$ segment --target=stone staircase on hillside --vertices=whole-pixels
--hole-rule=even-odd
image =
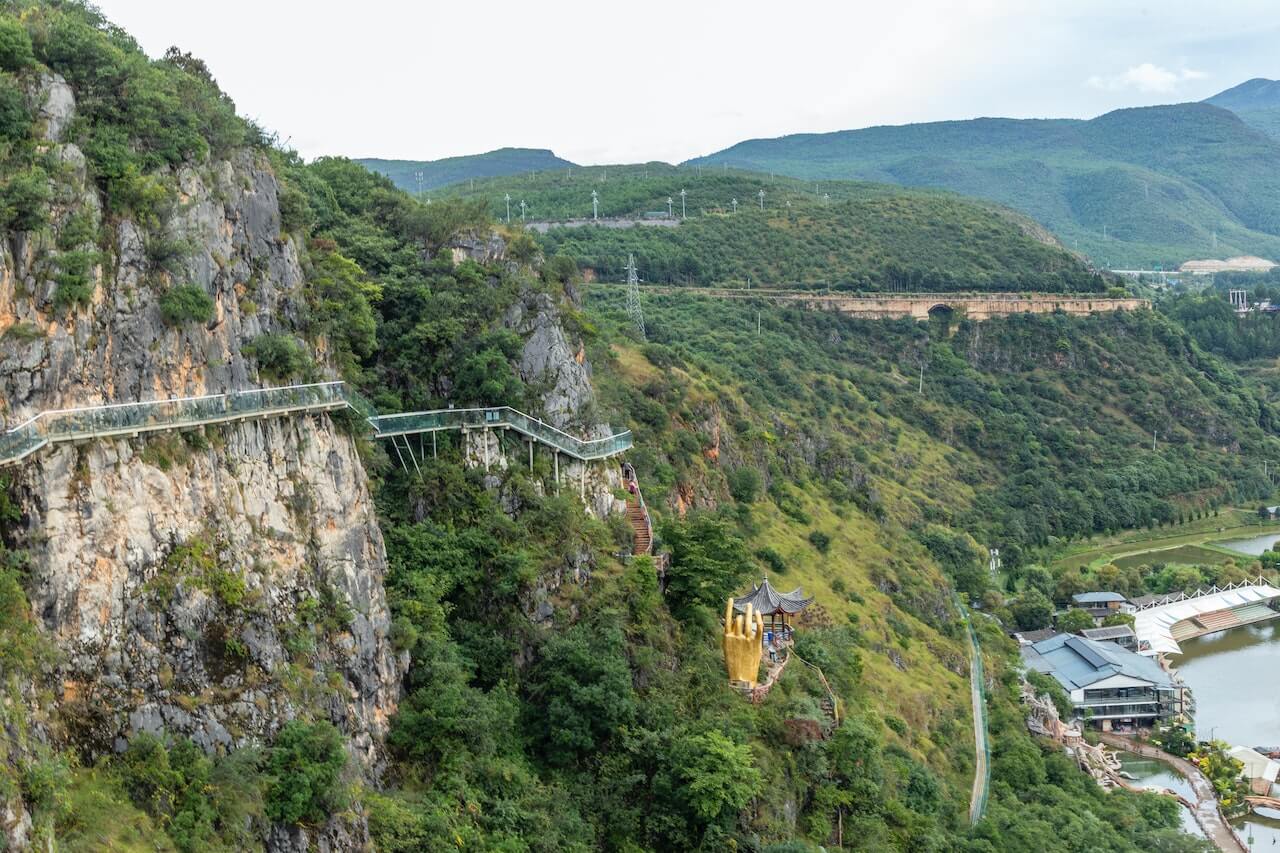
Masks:
[[[660,588],[665,592],[666,580],[666,570],[669,560],[669,553],[654,553],[654,537],[652,520],[639,485],[634,468],[628,463],[623,463],[623,480],[628,492],[626,507],[627,519],[633,530],[632,556],[652,556],[658,576]]]
[[[652,551],[652,541],[651,522],[646,508],[638,497],[634,496],[628,498],[626,514],[634,532],[633,554],[640,556],[650,555]]]

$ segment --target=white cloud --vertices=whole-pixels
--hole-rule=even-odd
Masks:
[[[1088,78],[1087,84],[1094,88],[1109,91],[1132,89],[1146,93],[1171,93],[1176,91],[1182,82],[1204,79],[1208,76],[1206,72],[1184,68],[1175,71],[1147,62],[1128,69],[1120,74],[1107,76],[1095,75]]]

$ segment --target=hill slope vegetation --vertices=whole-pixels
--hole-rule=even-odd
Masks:
[[[1096,263],[1114,268],[1172,266],[1191,258],[1238,254],[1277,255],[1280,249],[1280,145],[1227,110],[1207,103],[1118,110],[1090,120],[1020,120],[993,118],[884,127],[746,141],[691,163],[723,164],[814,179],[857,179],[945,189],[997,201],[1021,211],[1047,226],[1067,245],[1089,255]]]
[[[737,170],[682,168],[648,163],[644,166],[606,167],[496,179],[447,187],[441,194],[482,202],[498,218],[505,217],[505,195],[511,195],[513,206],[524,200],[531,219],[591,218],[593,192],[602,217],[640,217],[654,213],[666,218],[669,204],[679,226],[595,227],[553,227],[539,238],[547,255],[567,254],[598,278],[623,280],[628,256],[634,253],[641,278],[649,282],[708,285],[821,286],[871,290],[999,290],[1100,291],[1105,283],[1031,221],[1003,207],[942,192],[909,190],[883,185],[828,180],[818,185]]]

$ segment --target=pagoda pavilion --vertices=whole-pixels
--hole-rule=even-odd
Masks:
[[[781,593],[772,586],[766,575],[758,585],[753,585],[753,590],[745,596],[734,598],[734,609],[738,612],[745,612],[748,606],[769,620],[768,629],[776,639],[789,640],[793,629],[788,624],[788,617],[800,613],[814,601],[814,597],[805,597],[800,586],[788,593]]]

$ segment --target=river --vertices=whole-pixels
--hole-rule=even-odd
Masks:
[[[1258,556],[1280,541],[1280,533],[1266,533],[1240,539],[1213,541],[1211,544],[1249,555]]]
[[[1183,654],[1172,658],[1173,664],[1195,697],[1197,737],[1212,737],[1232,745],[1253,746],[1280,746],[1280,692],[1275,679],[1280,672],[1280,620],[1263,624],[1241,627],[1181,642]],[[1235,824],[1246,840],[1252,832],[1257,850],[1280,849],[1280,821],[1257,815],[1252,815]]]
[[[1192,801],[1196,800],[1195,793],[1187,779],[1162,762],[1155,759],[1142,757],[1131,753],[1121,751],[1117,753],[1124,771],[1128,773],[1139,785],[1171,789]],[[1180,820],[1184,831],[1201,838],[1206,836],[1189,809],[1180,807]]]

